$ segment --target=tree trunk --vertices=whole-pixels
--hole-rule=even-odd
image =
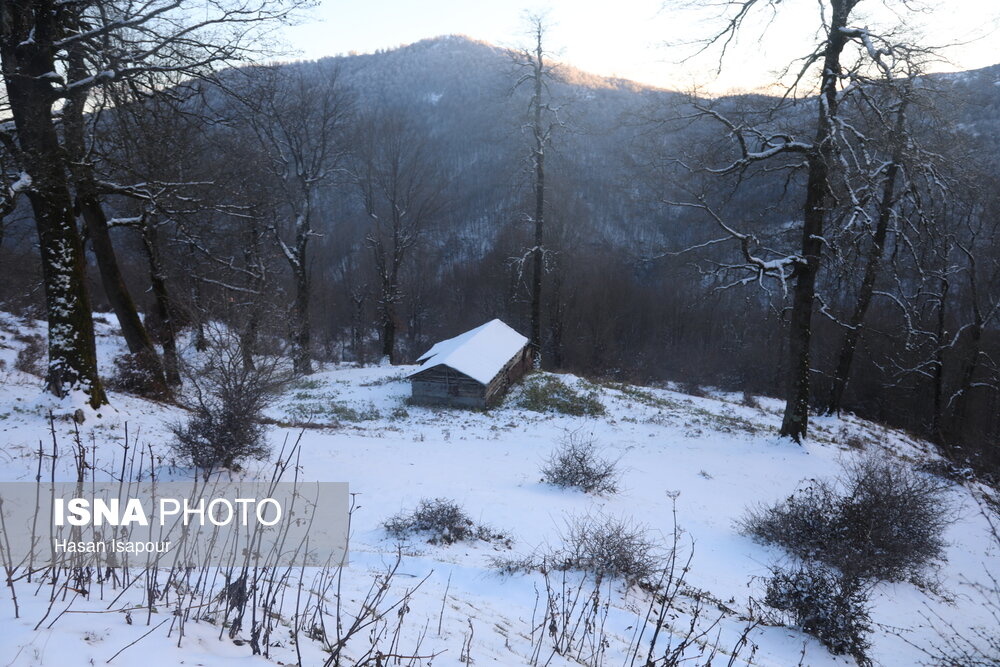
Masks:
[[[148,379],[148,384],[144,391],[149,394],[164,397],[169,396],[170,391],[165,382],[163,365],[150,336],[137,312],[135,305],[124,283],[111,240],[104,211],[96,197],[85,184],[78,183],[77,205],[83,216],[105,293],[118,319],[122,335],[133,358],[142,366],[144,374]]]
[[[530,345],[532,349],[533,363],[536,369],[541,368],[542,359],[541,312],[544,260],[544,208],[545,186],[544,159],[545,142],[542,125],[543,63],[543,54],[540,29],[537,35],[534,69],[534,107],[533,130],[535,142],[534,150],[535,184],[534,246],[532,256],[533,267],[531,293]]]
[[[937,312],[936,348],[934,358],[933,391],[932,437],[941,445],[945,444],[943,428],[944,365],[944,344],[946,333],[946,300],[950,285],[947,277],[942,277],[940,283],[940,297]]]
[[[977,321],[973,326],[970,332],[970,341],[971,349],[963,365],[958,388],[956,394],[955,404],[950,421],[954,424],[961,424],[966,420],[969,403],[969,398],[973,388],[973,383],[982,350],[982,336],[983,328],[981,322]]]
[[[399,292],[399,269],[403,256],[397,233],[399,221],[394,219],[393,249],[389,266],[385,257],[376,260],[383,270],[382,285],[382,290],[380,306],[382,325],[381,337],[382,359],[388,359],[393,366],[397,361],[395,350],[397,331],[397,312],[396,308]],[[378,244],[377,249],[384,253],[384,247]]]
[[[959,384],[956,393],[955,405],[950,420],[954,424],[961,424],[965,421],[969,404],[969,396],[972,390],[976,371],[982,351],[982,338],[985,322],[979,303],[978,283],[976,273],[976,264],[973,256],[969,250],[967,254],[970,260],[969,274],[970,290],[970,298],[972,306],[973,321],[970,330],[970,351],[962,367]]]
[[[364,296],[359,294],[352,294],[353,311],[352,344],[355,362],[360,363],[364,362],[363,340],[364,318]]]
[[[97,369],[92,313],[85,283],[85,264],[81,240],[75,222],[63,155],[51,114],[56,99],[47,75],[55,70],[53,40],[58,38],[54,22],[56,9],[50,2],[6,1],[0,11],[0,55],[7,95],[24,161],[22,168],[33,180],[28,195],[34,214],[39,241],[46,301],[49,337],[48,390],[60,398],[73,390],[85,391],[90,405],[95,408],[107,402]]]
[[[530,338],[534,366],[540,369],[542,361],[541,315],[542,288],[544,265],[543,243],[544,239],[544,177],[543,158],[540,152],[537,157],[536,170],[536,195],[534,245],[532,256],[532,282],[531,305]]]
[[[811,358],[810,351],[812,314],[821,245],[814,237],[822,233],[823,211],[818,207],[826,198],[826,168],[811,166],[808,189],[807,202],[821,202],[808,209],[803,229],[802,245],[804,264],[800,264],[793,294],[793,304],[789,335],[789,362],[785,409],[780,434],[800,443],[807,433],[811,380]],[[823,194],[816,194],[818,189]]]
[[[256,368],[255,354],[259,332],[259,319],[254,311],[251,313],[240,334],[240,347],[242,362],[246,370],[255,372]]]
[[[194,346],[197,351],[202,352],[208,349],[208,341],[205,329],[205,310],[202,304],[202,297],[200,283],[196,276],[193,281],[192,292],[192,304],[196,312],[195,333]]]
[[[867,259],[859,294],[842,341],[827,407],[828,414],[839,414],[858,342],[862,332],[865,318],[873,296],[875,282],[884,252],[888,229],[895,200],[894,193],[904,146],[905,118],[906,101],[904,99],[899,109],[894,130],[892,156],[886,171],[884,187],[879,204],[877,221],[871,249]]]
[[[203,304],[201,285],[198,273],[191,272],[191,282],[190,295],[195,332],[194,345],[196,351],[202,352],[208,349],[208,342],[205,328],[206,310]],[[193,247],[188,244],[188,256],[191,267],[195,267],[195,256]]]
[[[254,294],[263,295],[264,283],[266,274],[261,254],[261,233],[256,218],[252,217],[248,220],[247,235],[244,247],[244,259],[245,267],[252,275],[247,286]],[[260,299],[251,299],[248,310],[248,315],[240,333],[240,347],[243,365],[248,370],[256,370],[255,356],[258,348],[261,314]]]
[[[294,269],[295,284],[296,288],[293,309],[293,337],[294,347],[293,366],[296,373],[307,375],[314,373],[310,354],[311,344],[311,333],[309,309],[309,283],[307,269],[304,263],[304,251],[299,257],[300,264]]]
[[[801,244],[801,261],[797,266],[789,335],[789,358],[786,403],[780,434],[800,443],[807,433],[811,385],[811,322],[815,297],[815,289],[823,243],[822,238],[824,223],[829,200],[829,169],[834,157],[832,123],[837,113],[837,82],[841,71],[840,57],[847,40],[843,32],[853,3],[848,0],[830,0],[833,10],[825,49],[818,121],[813,151],[808,160],[808,175]]]
[[[390,364],[396,364],[395,351],[396,327],[394,307],[388,304],[384,310],[383,317],[381,342],[382,344],[382,358],[388,358]]]
[[[561,272],[557,269],[555,273],[556,277],[553,283],[551,313],[549,330],[551,335],[550,344],[551,355],[550,364],[554,369],[561,369],[564,363],[563,352],[563,338],[565,323],[566,304],[563,299],[563,281],[561,277]]]
[[[163,363],[166,382],[171,386],[179,386],[183,383],[180,375],[176,341],[176,331],[174,326],[173,309],[159,255],[159,244],[157,231],[151,219],[146,219],[143,224],[142,237],[148,264],[151,286],[155,301],[156,312],[160,325],[160,335],[163,351]]]
[[[165,382],[163,368],[154,345],[138,314],[135,304],[124,282],[110,236],[106,217],[100,202],[91,167],[87,160],[84,130],[84,117],[87,94],[82,91],[69,97],[62,113],[66,148],[76,189],[76,206],[84,220],[105,293],[117,317],[122,335],[133,358],[143,369],[142,375],[149,379],[143,392],[157,396],[167,396],[170,392]],[[70,53],[69,77],[73,80],[82,80],[85,74],[80,53]]]

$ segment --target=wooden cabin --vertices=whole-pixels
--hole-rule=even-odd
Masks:
[[[532,361],[527,339],[500,320],[496,319],[453,338],[437,343],[417,360],[421,367],[409,375],[412,389],[412,402],[427,405],[448,405],[483,409],[496,405],[513,383],[518,381],[531,367]]]

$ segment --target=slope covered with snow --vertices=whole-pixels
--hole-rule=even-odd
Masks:
[[[537,627],[547,601],[544,578],[536,572],[502,577],[492,564],[496,557],[527,557],[561,541],[574,517],[606,515],[642,527],[665,556],[679,527],[678,556],[691,567],[672,611],[671,639],[678,638],[698,606],[706,625],[717,619],[702,639],[732,651],[762,595],[762,578],[788,555],[740,534],[737,523],[748,507],[785,498],[804,480],[830,477],[866,451],[912,463],[936,458],[927,444],[849,416],[817,418],[810,440],[802,448],[776,437],[781,404],[767,398],[749,406],[733,395],[691,396],[666,389],[594,384],[566,375],[563,382],[597,398],[607,409],[602,417],[576,417],[519,408],[517,391],[500,407],[485,413],[409,406],[406,376],[414,367],[329,367],[288,387],[269,407],[270,440],[276,450],[301,435],[300,474],[304,480],[348,481],[355,500],[350,566],[346,569],[341,599],[346,608],[358,603],[401,546],[402,558],[393,584],[397,595],[413,594],[392,616],[400,622],[395,646],[399,655],[436,655],[433,665],[589,664],[583,647],[567,656],[551,652],[546,629]],[[223,665],[322,664],[327,656],[318,642],[276,631],[269,660],[252,654],[248,636],[212,624],[213,619],[188,618],[182,635],[168,605],[145,609],[140,585],[123,592],[109,585],[86,599],[61,590],[50,613],[46,587],[18,581],[18,619],[9,588],[0,588],[0,665],[101,665],[119,651],[115,665]],[[34,480],[38,450],[50,447],[48,411],[54,407],[59,441],[71,442],[77,428],[98,476],[114,469],[122,455],[126,425],[130,444],[148,448],[160,479],[184,480],[193,474],[172,458],[169,425],[185,416],[182,408],[112,393],[112,405],[78,425],[57,415],[66,409],[42,394],[40,378],[14,369],[15,359],[33,325],[4,315],[0,343],[1,481]],[[974,603],[973,586],[1000,569],[1000,557],[967,486],[953,482],[946,493],[957,515],[947,532],[947,562],[933,576],[935,587],[879,583],[872,595],[872,658],[883,665],[918,665],[942,618],[960,628],[989,625],[983,609]],[[434,545],[417,536],[400,543],[385,532],[383,521],[429,497],[456,500],[474,520],[504,534],[508,540]],[[557,443],[575,432],[592,437],[621,470],[618,493],[602,496],[555,488],[541,481],[540,467]],[[630,646],[649,641],[637,635],[650,608],[650,591],[607,580],[597,586],[603,665],[631,664]],[[818,641],[790,627],[762,624],[754,627],[736,665],[852,664],[851,659],[831,655]],[[566,588],[560,604],[568,605],[575,591],[593,592],[576,574],[550,578],[550,585]],[[104,366],[120,351],[106,323],[98,340]],[[252,461],[240,475],[268,478],[274,463]],[[56,475],[70,480],[71,457],[63,457]]]

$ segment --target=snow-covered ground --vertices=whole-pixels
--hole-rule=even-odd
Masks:
[[[762,580],[771,566],[787,558],[780,549],[759,544],[739,532],[736,523],[747,507],[786,498],[802,480],[833,476],[862,450],[844,443],[865,442],[867,450],[912,462],[935,457],[926,443],[849,416],[815,418],[809,442],[801,447],[776,437],[781,403],[762,397],[759,407],[742,406],[739,396],[694,397],[664,389],[600,386],[566,375],[562,381],[596,393],[608,412],[599,418],[535,413],[513,406],[513,400],[487,413],[409,406],[406,374],[415,367],[328,367],[290,387],[269,406],[270,440],[276,448],[287,438],[293,441],[305,416],[330,425],[304,429],[300,472],[306,480],[347,481],[357,501],[344,600],[359,600],[375,575],[393,561],[397,543],[381,527],[385,518],[414,507],[420,499],[441,497],[458,501],[473,518],[511,536],[511,547],[481,542],[434,546],[416,538],[405,544],[396,584],[403,590],[430,576],[411,597],[398,646],[400,653],[438,654],[432,664],[531,664],[544,590],[538,573],[501,577],[490,565],[492,557],[525,555],[558,543],[567,517],[599,513],[644,524],[665,550],[671,542],[675,505],[684,550],[694,548],[685,596],[677,603],[680,629],[697,596],[710,601],[708,619],[723,618],[711,635],[728,651],[745,626],[751,599],[762,597]],[[209,622],[189,622],[180,643],[167,609],[126,614],[116,591],[105,590],[89,599],[62,597],[39,629],[34,629],[48,608],[47,590],[18,582],[19,619],[7,588],[0,589],[0,665],[100,665],[124,648],[111,665],[222,665],[295,664],[296,652],[287,640],[274,648],[271,661],[252,655],[244,636],[232,640]],[[940,583],[935,594],[909,584],[879,584],[873,595],[872,657],[878,665],[915,665],[927,657],[918,649],[934,639],[928,618],[941,617],[960,629],[992,622],[968,596],[973,584],[1000,570],[1000,557],[967,487],[954,484],[948,492],[959,515],[947,531],[948,561],[936,575]],[[44,394],[38,377],[13,370],[25,334],[44,332],[38,325],[0,314],[0,481],[34,480],[39,442],[50,442],[46,411],[67,409]],[[112,392],[111,405],[89,415],[80,428],[83,442],[94,449],[98,469],[121,456],[124,429],[159,456],[161,479],[187,479],[192,473],[171,461],[169,423],[184,417],[183,409]],[[559,441],[572,431],[593,436],[622,471],[619,493],[602,497],[543,484],[538,468]],[[852,665],[853,659],[831,656],[819,642],[792,628],[762,625],[751,632],[754,665]],[[606,665],[629,664],[628,648],[649,605],[649,593],[614,582],[608,591]],[[99,352],[105,369],[120,348],[105,318],[99,333]],[[321,664],[326,657],[316,642],[301,640],[302,664]],[[243,474],[269,477],[274,464],[254,461]],[[60,418],[56,426],[67,438],[75,425]],[[548,664],[580,664],[557,654]],[[141,590],[131,600],[141,605]]]

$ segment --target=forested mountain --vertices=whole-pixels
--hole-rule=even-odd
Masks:
[[[517,221],[529,175],[526,124],[527,93],[513,88],[518,76],[509,51],[460,36],[450,36],[426,40],[386,52],[288,65],[305,70],[312,76],[339,69],[343,82],[357,94],[360,114],[382,107],[400,111],[419,126],[439,158],[451,184],[447,220],[433,235],[459,260],[462,249],[478,260],[495,245],[496,238]],[[572,210],[574,241],[590,244],[608,243],[632,246],[664,237],[648,210],[648,202],[635,201],[634,175],[626,169],[636,139],[646,128],[641,126],[642,115],[681,97],[675,93],[647,88],[625,80],[612,80],[586,74],[567,65],[560,65],[550,91],[560,111],[551,174],[558,192],[551,199],[559,209]],[[571,180],[573,184],[561,188],[559,182]]]

